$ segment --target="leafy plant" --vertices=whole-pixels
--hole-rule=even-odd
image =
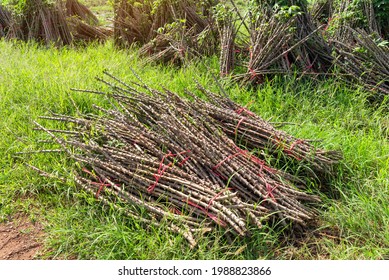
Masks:
[[[2,5],[8,8],[14,13],[19,15],[23,14],[23,13],[26,9],[30,8],[30,6],[34,4],[33,2],[26,0],[1,0],[0,3]],[[50,5],[55,3],[55,0],[41,0],[42,5],[43,4]]]
[[[334,1],[333,5],[334,7],[334,14],[332,18],[327,20],[331,21],[332,30],[336,30],[342,25],[348,25],[353,28],[372,29],[377,32],[381,32],[381,37],[387,38],[389,31],[388,24],[389,26],[389,0],[353,0],[349,2],[341,1]]]

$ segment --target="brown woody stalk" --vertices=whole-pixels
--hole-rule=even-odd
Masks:
[[[205,227],[208,231],[220,226],[240,236],[250,235],[252,226],[261,227],[264,222],[276,220],[304,225],[311,222],[316,213],[307,203],[319,203],[319,197],[304,192],[294,184],[303,184],[300,180],[291,175],[276,169],[246,150],[237,146],[229,133],[231,129],[229,125],[243,116],[247,117],[245,129],[253,129],[250,139],[253,145],[274,141],[275,133],[290,141],[295,140],[291,136],[277,131],[257,116],[249,116],[234,112],[233,107],[223,107],[235,103],[215,95],[210,98],[221,101],[219,107],[196,98],[192,103],[168,90],[160,91],[136,83],[129,85],[110,75],[119,84],[105,83],[112,85],[112,91],[108,95],[116,101],[116,108],[108,110],[96,107],[104,116],[91,114],[77,118],[68,116],[54,115],[43,118],[50,120],[71,123],[75,133],[64,130],[49,129],[36,124],[39,129],[48,133],[71,158],[83,166],[82,170],[77,172],[76,181],[78,185],[106,203],[113,203],[117,198],[137,209],[144,208],[151,218],[145,218],[132,209],[129,213],[131,217],[155,225],[167,220],[172,231],[182,233],[194,247],[195,237],[190,233],[196,233],[200,227]],[[303,156],[309,144],[302,146],[296,146],[296,152]],[[259,129],[253,130],[254,122]]]

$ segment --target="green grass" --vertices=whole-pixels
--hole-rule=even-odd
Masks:
[[[37,120],[44,124],[38,117],[51,111],[67,114],[76,114],[71,98],[83,112],[90,112],[92,104],[109,105],[102,97],[92,94],[71,92],[69,88],[105,89],[103,85],[94,79],[106,69],[124,80],[134,79],[129,68],[135,69],[144,81],[155,87],[164,86],[181,93],[185,88],[194,89],[194,78],[214,91],[218,90],[207,69],[202,63],[194,63],[182,69],[148,65],[144,64],[134,51],[118,51],[110,43],[77,49],[73,48],[56,49],[39,47],[33,44],[25,44],[0,41],[0,172],[0,221],[10,220],[15,213],[23,213],[45,225],[45,251],[41,258],[115,259],[278,259],[381,259],[389,257],[389,179],[388,106],[366,103],[367,93],[354,90],[334,79],[315,83],[291,78],[279,78],[272,82],[267,83],[257,90],[246,90],[234,85],[227,88],[231,98],[244,105],[253,100],[250,109],[265,118],[275,122],[289,122],[297,124],[282,127],[297,137],[323,140],[315,145],[328,149],[340,149],[344,154],[344,160],[338,170],[338,176],[330,181],[326,191],[320,193],[323,201],[319,208],[320,212],[318,226],[302,236],[293,237],[279,226],[267,226],[254,232],[253,236],[228,243],[221,230],[211,236],[201,236],[198,248],[191,250],[182,236],[169,233],[165,227],[146,229],[120,212],[104,206],[75,187],[73,183],[64,184],[59,181],[42,177],[23,164],[27,162],[50,172],[71,178],[69,174],[74,167],[72,162],[65,156],[59,154],[14,156],[15,152],[35,150],[43,146],[36,141],[48,138],[44,133],[33,131],[32,121]],[[203,61],[216,71],[218,66],[216,57]]]
[[[101,24],[103,25],[112,26],[112,21],[114,16],[113,11],[113,6],[112,1],[108,0],[82,0],[78,2],[80,2],[88,7],[99,19]]]

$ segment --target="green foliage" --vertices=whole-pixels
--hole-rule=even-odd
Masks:
[[[347,3],[347,8],[343,11],[339,9],[345,4],[344,1],[334,1],[333,5],[338,12],[333,16],[331,24],[331,28],[333,31],[341,25],[351,25],[352,27],[365,28],[369,28],[369,12],[365,9],[372,3],[376,20],[378,25],[382,32],[384,37],[388,36],[389,26],[389,0],[375,0],[371,1],[365,0],[353,0]]]
[[[218,3],[218,4],[212,7],[213,12],[212,12],[214,19],[215,17],[216,22],[223,22],[228,19],[232,15],[232,11],[230,7],[224,3]]]
[[[295,5],[289,6],[279,6],[277,3],[273,8],[275,11],[277,16],[284,19],[288,19],[298,15],[301,15],[302,13],[301,9],[300,7]]]
[[[384,36],[389,36],[389,0],[374,0],[373,3],[374,8],[376,15],[377,21],[382,30],[384,34]]]
[[[269,11],[273,14],[280,20],[288,20],[294,17],[303,13],[305,5],[305,1],[262,1],[250,0],[247,5],[247,10],[253,14],[255,18],[261,17],[264,11]]]
[[[8,8],[14,13],[18,15],[22,15],[26,10],[27,9],[32,8],[30,7],[36,3],[35,1],[27,0],[1,0],[0,4]],[[55,0],[40,0],[38,1],[46,5],[51,5],[55,3],[57,1]]]
[[[26,6],[27,0],[2,0],[1,3],[2,5],[6,7],[10,10],[16,14],[21,14],[24,10]]]
[[[167,35],[178,40],[180,39],[181,34],[185,31],[186,27],[186,19],[177,19],[177,20],[170,23],[166,23],[164,26],[157,29],[157,33]]]
[[[297,6],[302,7],[307,5],[308,3],[308,1],[304,0],[268,0],[264,1],[258,0],[250,0],[251,4],[256,6],[267,5],[272,7],[277,5],[278,6],[282,7],[283,6]]]

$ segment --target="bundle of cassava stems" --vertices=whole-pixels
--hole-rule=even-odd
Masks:
[[[47,132],[64,151],[82,167],[73,174],[78,185],[104,202],[115,206],[119,198],[121,205],[126,204],[125,210],[128,215],[146,224],[158,225],[168,220],[168,228],[185,236],[192,246],[196,245],[195,233],[211,231],[219,227],[240,236],[248,235],[252,226],[259,227],[268,221],[305,225],[315,217],[314,204],[320,201],[319,197],[306,192],[303,179],[276,168],[269,159],[282,159],[297,168],[306,168],[306,176],[313,175],[317,177],[327,176],[341,157],[339,152],[317,149],[306,140],[298,139],[276,128],[246,108],[235,103],[225,95],[213,93],[198,85],[199,92],[206,98],[200,98],[194,93],[187,91],[183,97],[166,89],[159,91],[143,83],[125,83],[110,74],[106,73],[113,81],[100,80],[112,87],[109,92],[91,91],[107,96],[113,105],[109,110],[96,106],[94,114],[80,115],[76,117],[55,114],[41,118],[68,123],[69,130],[50,129],[36,123],[38,129]]]

